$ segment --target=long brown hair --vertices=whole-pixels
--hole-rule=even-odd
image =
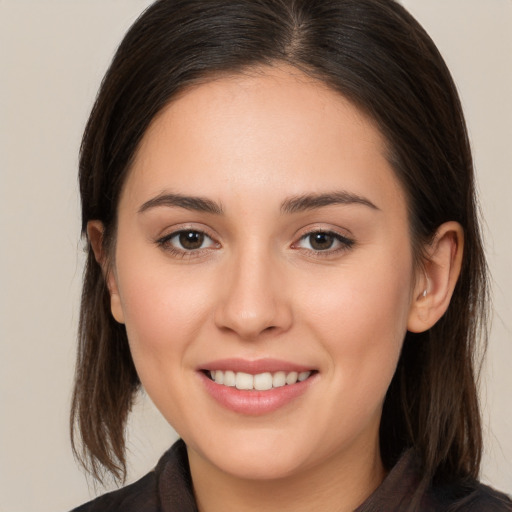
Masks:
[[[152,120],[182,89],[221,73],[233,74],[250,67],[286,62],[325,83],[354,103],[376,122],[389,145],[389,159],[407,195],[413,248],[420,262],[422,245],[429,241],[443,221],[456,220],[465,230],[463,268],[447,313],[434,327],[422,334],[407,333],[399,364],[386,397],[381,422],[381,452],[385,466],[391,467],[406,447],[414,447],[421,457],[425,479],[451,480],[478,476],[482,441],[475,377],[475,357],[478,341],[485,333],[487,298],[486,266],[479,231],[471,154],[461,105],[452,78],[434,43],[407,11],[393,0],[159,0],[145,11],[125,36],[103,81],[83,137],[80,159],[80,187],[82,202],[82,234],[86,238],[87,222],[98,219],[105,225],[104,248],[108,253],[115,243],[116,213],[120,193],[137,146]],[[101,478],[103,468],[122,479],[126,473],[124,431],[128,414],[140,383],[129,351],[125,328],[111,317],[108,291],[100,268],[86,239],[88,255],[84,275],[75,384],[71,416],[72,439],[75,453],[94,476]]]

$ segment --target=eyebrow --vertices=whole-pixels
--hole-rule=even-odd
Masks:
[[[163,193],[145,202],[139,209],[139,213],[142,213],[150,209],[158,207],[177,207],[189,210],[213,214],[220,215],[224,213],[221,205],[207,198],[170,193]]]
[[[344,191],[339,191],[330,193],[308,194],[293,197],[284,201],[281,207],[283,213],[291,214],[337,204],[349,205],[350,204],[358,204],[363,205],[375,210],[380,210],[376,205],[369,200],[359,195]]]
[[[338,204],[358,204],[363,205],[375,210],[379,210],[379,208],[369,200],[359,195],[344,191],[336,191],[338,192],[315,194],[308,194],[292,197],[284,201],[281,206],[281,213],[291,214]],[[189,196],[173,193],[163,193],[145,202],[139,209],[140,214],[150,209],[158,207],[177,207],[189,210],[218,215],[222,215],[224,213],[221,205],[207,198],[195,196]]]

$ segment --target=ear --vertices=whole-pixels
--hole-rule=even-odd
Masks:
[[[116,321],[120,323],[124,323],[124,316],[116,279],[115,273],[112,268],[105,253],[103,243],[104,226],[101,221],[96,220],[87,222],[87,234],[96,260],[101,268],[109,291],[111,302],[111,312]]]
[[[407,327],[409,331],[418,333],[428,330],[442,317],[448,308],[461,269],[463,252],[464,238],[463,228],[459,223],[451,221],[443,224],[439,227],[433,240],[426,248],[427,258],[423,269],[418,271]]]

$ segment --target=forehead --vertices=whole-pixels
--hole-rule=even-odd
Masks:
[[[324,192],[325,187],[338,186],[341,176],[347,187],[360,188],[365,180],[378,184],[390,180],[397,184],[386,157],[386,143],[374,122],[339,93],[294,68],[282,67],[252,69],[237,75],[219,77],[185,90],[160,112],[146,132],[137,151],[128,180],[140,194],[156,194],[166,187],[187,186],[202,195],[212,193],[211,184],[225,185],[225,193],[236,183],[243,189],[255,192],[264,184],[268,190],[285,190],[289,194],[302,194],[306,186],[309,192]]]

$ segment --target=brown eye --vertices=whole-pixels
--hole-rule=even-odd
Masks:
[[[204,233],[199,232],[195,231],[181,231],[178,236],[179,243],[183,249],[189,250],[193,250],[200,249],[204,243],[205,237]]]
[[[320,251],[330,249],[333,245],[336,239],[332,234],[328,233],[319,232],[315,233],[309,235],[309,243],[312,249]]]
[[[184,254],[211,248],[217,245],[207,234],[201,231],[189,229],[191,230],[182,230],[176,231],[156,241],[164,249],[177,254]]]
[[[351,248],[354,244],[354,240],[345,237],[335,232],[327,231],[314,231],[303,236],[299,241],[297,245],[299,248],[318,253],[325,252],[326,254],[330,254]]]

